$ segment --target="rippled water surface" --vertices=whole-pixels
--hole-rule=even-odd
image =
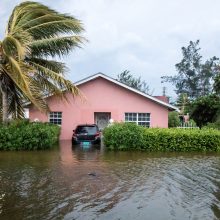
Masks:
[[[37,152],[0,152],[0,219],[83,219],[104,219],[115,220],[152,219],[159,220],[186,219],[201,220],[220,219],[220,154],[197,154],[129,152],[107,152],[102,149],[93,148],[89,149],[78,148],[72,149],[70,142],[62,142],[60,148],[51,151]]]

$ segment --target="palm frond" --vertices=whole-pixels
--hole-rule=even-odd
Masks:
[[[15,84],[24,94],[39,110],[43,110],[47,111],[49,109],[48,108],[45,102],[42,97],[42,91],[41,91],[36,87],[30,84],[30,78],[27,74],[27,70],[32,71],[34,70],[30,68],[30,67],[24,64],[19,63],[14,59],[11,57],[9,57],[10,62],[9,63],[4,69],[5,72]]]
[[[60,57],[64,55],[66,55],[72,50],[77,47],[78,47],[78,49],[85,39],[79,36],[67,36],[63,37],[55,37],[46,39],[36,40],[32,42],[31,42],[30,46],[32,51],[32,56],[40,57],[45,56],[49,56],[54,57],[57,55]]]
[[[3,53],[7,56],[13,57],[12,56],[18,57],[18,60],[22,60],[20,59],[24,58],[25,52],[25,47],[22,47],[21,43],[17,39],[12,36],[9,35],[5,37],[2,43]]]
[[[31,34],[26,31],[23,30],[22,32],[17,32],[13,34],[13,37],[18,40],[23,47],[27,47],[25,49],[26,52],[29,52],[27,55],[31,54],[30,53],[30,50],[28,45],[33,41],[33,36],[32,38]]]
[[[19,22],[16,27],[14,31],[20,31],[21,29],[25,30],[31,27],[35,26],[39,24],[48,22],[53,21],[59,21],[64,19],[60,17],[60,16],[54,13],[48,13],[48,12],[44,10],[38,9],[35,13],[31,12],[27,13],[23,18],[19,20]]]
[[[26,58],[26,60],[25,60],[27,63],[32,62],[40,65],[45,67],[46,68],[55,72],[62,75],[68,71],[68,69],[65,64],[65,63],[60,62],[52,60],[49,60],[41,58],[32,57],[30,58]]]
[[[77,34],[81,33],[84,29],[83,30],[82,24],[79,20],[71,16],[65,14],[61,14],[55,11],[40,3],[34,2],[25,2],[16,7],[10,17],[7,32],[13,34],[20,31],[26,31],[30,33],[35,39],[39,39],[46,38],[49,36],[57,36],[61,33],[72,33]]]
[[[53,95],[51,94],[58,96],[58,97],[66,99],[66,98],[65,94],[63,90],[65,86],[64,87],[62,83],[57,83],[57,81],[55,81],[47,74],[45,74],[45,70],[43,74],[42,75],[42,70],[35,74],[34,77],[32,79],[34,84],[39,87],[41,91],[44,91],[45,95]],[[67,69],[64,63],[51,60],[47,60],[38,58],[32,58],[28,60],[28,64],[32,62],[52,71],[61,76],[63,76]]]
[[[55,37],[60,35],[61,34],[77,34],[77,35],[83,31],[82,25],[80,21],[65,20],[62,20],[58,21],[53,21],[47,22],[31,27],[25,30],[28,31],[32,35],[34,39],[42,39],[50,37]]]
[[[80,95],[80,92],[78,88],[70,81],[66,79],[60,74],[47,68],[46,67],[36,63],[32,61],[30,61],[30,65],[31,65],[43,76],[44,76],[51,82],[59,88],[64,91],[66,90],[67,91],[71,92],[74,96],[79,95]]]
[[[32,78],[31,77],[31,82],[34,86],[38,87],[41,91],[44,91],[44,97],[46,97],[50,95],[55,95],[61,99],[66,99],[66,98],[62,90],[55,85],[46,78],[38,74],[36,74],[36,76]]]
[[[16,6],[12,12],[12,13],[9,20],[7,27],[7,31],[9,32],[13,32],[13,30],[17,28],[15,27],[26,18],[27,14],[31,14],[30,13],[34,14],[35,11],[36,13],[36,9],[40,10],[44,9],[46,11],[51,12],[54,10],[47,8],[49,7],[45,6],[44,5],[37,2],[26,1]]]

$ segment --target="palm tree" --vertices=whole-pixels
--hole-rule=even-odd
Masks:
[[[15,117],[23,117],[23,108],[22,104],[24,100],[28,100],[37,107],[40,111],[49,111],[48,107],[44,99],[45,94],[55,94],[62,98],[66,98],[62,90],[70,91],[73,95],[78,95],[79,91],[69,80],[65,79],[66,65],[53,59],[68,54],[71,50],[81,46],[85,39],[80,35],[84,30],[80,21],[73,17],[68,15],[59,13],[40,3],[26,1],[15,7],[9,19],[6,30],[4,39],[0,43],[0,91],[2,118],[3,122],[7,122],[9,114],[14,114]]]

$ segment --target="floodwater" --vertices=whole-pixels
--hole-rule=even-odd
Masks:
[[[199,153],[195,154],[171,153],[122,152],[108,152],[103,149],[89,148],[83,149],[82,147],[72,148],[70,142],[62,142],[60,147],[50,151],[22,152],[0,152],[0,219],[18,220],[22,219],[75,219],[85,220],[89,219],[126,220],[142,219],[147,220],[183,220],[187,219],[200,220],[220,219],[220,154],[215,153],[209,154]]]

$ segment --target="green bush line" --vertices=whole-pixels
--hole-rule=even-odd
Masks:
[[[43,123],[37,122],[31,123],[27,121],[15,121],[7,125],[0,125],[0,150],[38,150],[49,149],[53,147],[58,141],[59,136],[60,128],[59,126],[47,123]]]
[[[218,130],[210,129],[193,129],[163,128],[145,128],[137,125],[133,123],[116,123],[113,125],[108,127],[103,131],[104,139],[104,143],[107,149],[114,150],[135,150],[158,151],[178,151],[182,152],[199,151],[220,151],[220,133]]]
[[[205,126],[202,128],[208,128],[206,129],[210,128],[220,130],[220,121],[216,121],[218,122],[210,123],[209,123]]]

